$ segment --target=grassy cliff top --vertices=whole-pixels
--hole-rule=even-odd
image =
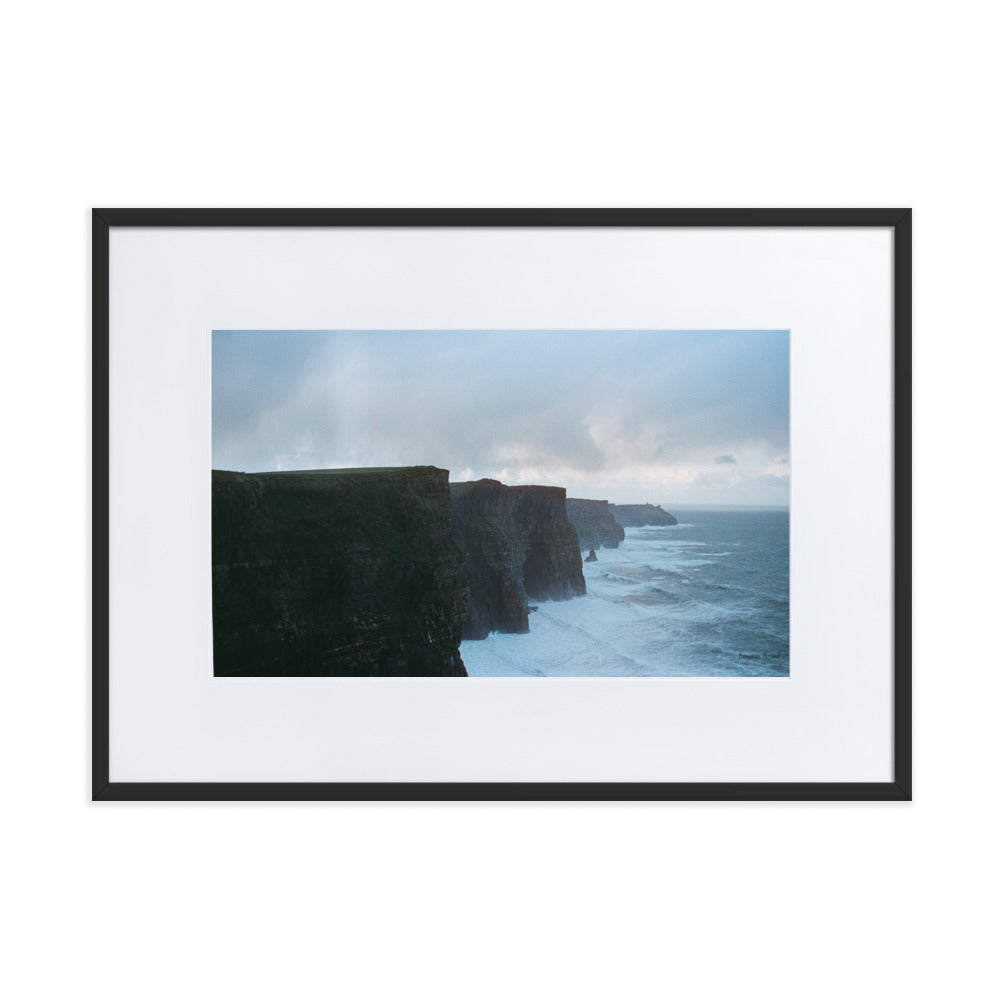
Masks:
[[[476,481],[454,482],[449,482],[449,488],[453,496],[461,496],[466,494],[476,487],[481,485],[500,486],[504,485],[498,481],[489,479],[481,479]]]
[[[413,474],[424,474],[449,475],[448,471],[432,466],[412,466],[410,467],[370,467],[298,470],[288,470],[246,473],[224,470],[212,470],[213,476],[223,477],[248,476],[255,478],[273,477],[290,478],[299,477],[303,478],[336,477],[367,477],[374,478]]]
[[[551,493],[565,496],[565,488],[560,486],[534,485],[519,485],[509,486],[496,480],[488,479],[481,479],[476,481],[462,482],[449,482],[449,488],[453,497],[465,496],[477,487],[502,487],[515,493],[535,492],[544,494]]]
[[[433,466],[412,466],[408,467],[367,467],[300,470],[285,470],[270,472],[261,472],[249,474],[257,476],[293,476],[298,475],[307,476],[370,475],[376,475],[419,472],[449,472]]]

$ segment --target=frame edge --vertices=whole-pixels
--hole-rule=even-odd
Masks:
[[[905,798],[912,801],[912,209],[906,209],[895,224],[893,239],[894,348],[893,371],[893,442],[893,499],[894,521],[893,554],[894,591],[894,683],[893,738],[894,780]]]
[[[91,801],[457,801],[912,801],[912,208],[629,209],[519,208],[446,209],[168,208],[92,208],[92,760]],[[685,226],[698,227],[884,227],[893,228],[893,365],[894,643],[893,780],[883,783],[354,783],[134,783],[110,781],[109,652],[110,625],[109,504],[109,385],[110,227],[220,227],[282,226],[629,227]]]
[[[109,416],[110,386],[109,321],[110,289],[109,260],[110,225],[102,210],[92,209],[92,318],[91,341],[92,367],[92,555],[92,701],[91,794],[93,800],[104,797],[110,788],[109,675],[110,602],[109,527]]]

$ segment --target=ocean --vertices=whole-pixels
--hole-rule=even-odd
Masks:
[[[665,505],[680,521],[672,527],[625,528],[626,538],[617,549],[597,549],[598,562],[583,563],[588,595],[563,602],[541,602],[529,618],[530,633],[521,635],[493,633],[484,640],[462,642],[461,654],[470,677],[620,677],[633,676],[780,677],[789,675],[789,514],[788,510],[736,508],[681,508]]]

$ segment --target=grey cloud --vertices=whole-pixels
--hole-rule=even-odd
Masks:
[[[767,451],[767,459],[788,449],[788,331],[729,332],[581,331],[398,331],[286,332],[217,331],[213,338],[213,467],[249,471],[341,465],[431,464],[484,476],[505,468],[514,482],[519,470],[559,469],[593,492],[641,468],[650,475],[709,463],[736,464],[749,475],[748,452]],[[738,485],[716,487],[738,492]]]

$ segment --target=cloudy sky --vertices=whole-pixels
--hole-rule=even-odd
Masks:
[[[622,502],[787,505],[789,497],[789,340],[788,331],[335,331],[215,331],[213,335],[213,468],[244,471],[428,464],[450,469],[452,481],[489,477],[510,484],[566,485],[569,495]]]

